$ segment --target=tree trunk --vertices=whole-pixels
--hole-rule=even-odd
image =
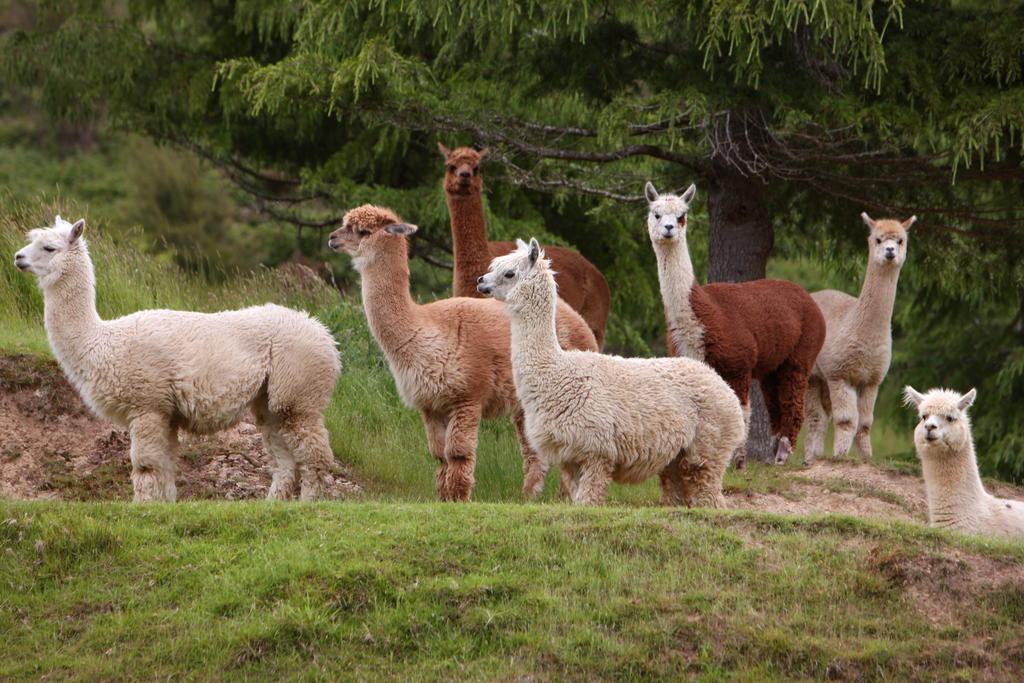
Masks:
[[[774,234],[764,195],[764,186],[760,179],[741,175],[730,165],[713,163],[709,187],[708,207],[709,213],[709,251],[708,282],[741,282],[765,277],[767,259],[773,247]],[[773,463],[775,455],[770,446],[770,426],[759,382],[753,381],[750,397],[751,415],[747,458]]]

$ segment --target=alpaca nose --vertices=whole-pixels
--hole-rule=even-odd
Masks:
[[[470,173],[469,171],[462,171],[458,173],[461,178],[469,178],[471,174]]]
[[[937,429],[937,425],[931,424],[926,424],[926,440],[934,440],[938,437],[935,431]]]
[[[892,260],[895,256],[895,247],[891,246],[886,246],[885,251],[885,259]]]

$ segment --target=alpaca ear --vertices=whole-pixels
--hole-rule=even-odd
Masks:
[[[902,223],[902,227],[907,230],[915,223],[917,218],[915,214]]]
[[[861,212],[860,216],[863,221],[869,228],[873,230],[875,226],[875,221],[865,212]]]
[[[539,244],[535,238],[531,238],[529,245],[529,260],[531,267],[535,265],[542,254]]]
[[[81,237],[85,230],[85,221],[84,218],[74,223],[69,234],[68,241],[69,245],[73,244]]]
[[[908,406],[919,406],[923,400],[924,396],[908,385],[904,387],[904,404]]]
[[[418,230],[418,226],[412,224],[402,223],[394,223],[385,227],[384,230],[390,234],[398,236],[406,236],[414,234]]]
[[[958,408],[962,411],[964,411],[972,405],[976,397],[976,390],[977,389],[973,388],[961,398],[958,404]]]
[[[529,249],[529,245],[520,238],[516,238],[516,245],[518,250],[526,251]]]
[[[684,202],[688,204],[692,201],[695,196],[696,190],[696,184],[691,184],[687,190],[682,194],[681,198]]]
[[[478,152],[480,159],[481,159],[487,155],[490,149],[485,147]]]
[[[450,154],[450,150],[439,141],[437,143],[438,148],[442,154],[446,159]]]
[[[651,182],[647,181],[645,185],[644,190],[645,196],[648,202],[653,202],[657,200],[659,196],[656,190]]]

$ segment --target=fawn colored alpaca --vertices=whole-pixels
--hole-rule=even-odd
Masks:
[[[879,387],[889,368],[892,347],[891,320],[898,279],[907,251],[907,231],[916,220],[914,216],[902,222],[889,219],[874,221],[865,212],[860,215],[869,229],[868,243],[869,255],[867,270],[859,298],[834,290],[815,292],[812,297],[823,313],[827,326],[826,339],[813,368],[805,402],[807,431],[804,461],[808,463],[823,453],[825,437],[830,416],[835,424],[833,455],[846,456],[854,442],[863,458],[871,457],[870,429],[873,423],[873,410]]]
[[[681,195],[659,195],[650,182],[645,184],[645,195],[649,202],[648,231],[657,257],[660,284],[667,322],[669,350],[672,354],[707,361],[735,391],[743,408],[745,422],[749,428],[749,392],[752,379],[757,379],[761,384],[776,446],[776,463],[785,462],[791,454],[803,420],[804,400],[809,376],[826,334],[825,323],[820,311],[808,293],[796,284],[784,280],[763,279],[739,283],[716,283],[700,286],[695,276],[686,238],[687,212],[697,189],[693,184]],[[744,445],[736,453],[736,465],[742,466],[747,451]]]
[[[557,342],[555,323],[556,286],[551,269],[535,239],[510,254],[495,258],[488,273],[479,279],[480,291],[506,303],[511,319],[512,367],[517,391],[524,409],[528,439],[546,462],[556,462],[574,478],[569,490],[575,504],[603,504],[610,481],[637,484],[656,474],[660,477],[663,504],[725,507],[721,490],[723,474],[733,453],[744,440],[745,426],[736,394],[707,364],[687,358],[625,358],[586,351],[562,350]]]
[[[203,435],[227,428],[241,420],[247,408],[253,411],[268,453],[275,461],[268,499],[288,499],[300,488],[301,499],[319,498],[333,461],[322,412],[328,404],[341,368],[335,341],[328,330],[308,314],[272,304],[216,313],[162,310],[143,310],[112,320],[102,320],[97,313],[93,266],[84,237],[84,220],[71,224],[57,216],[54,226],[29,232],[30,244],[15,255],[16,267],[36,275],[44,296],[45,327],[55,357],[86,403],[99,415],[128,428],[131,439],[130,457],[135,501],[172,501],[176,499],[175,466],[179,429]]]
[[[453,276],[453,295],[459,297],[480,297],[476,287],[478,277],[487,272],[492,258],[509,253],[516,248],[513,242],[487,240],[482,197],[482,177],[479,170],[480,160],[488,153],[486,148],[479,151],[464,146],[451,151],[439,142],[439,148],[446,160],[446,171],[443,184],[450,213],[453,244],[454,271]],[[603,345],[610,304],[610,290],[604,277],[596,267],[576,251],[562,246],[546,246],[546,250],[556,271],[560,297],[584,318],[595,336],[600,349]]]
[[[501,304],[492,300],[457,297],[419,305],[409,295],[408,236],[418,230],[389,209],[365,204],[346,213],[341,227],[330,234],[329,248],[351,254],[355,268],[360,272],[363,303],[369,326],[385,355],[404,404],[421,411],[431,455],[437,460],[436,487],[441,501],[468,501],[474,481],[478,429],[480,420],[512,414],[524,460],[524,494],[531,497],[539,493],[550,465],[538,459],[525,437],[522,414],[513,383],[510,361],[509,319]],[[560,342],[570,348],[594,349],[598,347],[585,321],[563,302],[558,309]]]
[[[996,498],[985,491],[978,470],[969,417],[966,412],[977,396],[974,388],[963,396],[952,390],[933,389],[923,394],[906,385],[904,392],[905,404],[916,406],[920,419],[914,433],[914,442],[922,467],[928,501],[930,525],[963,532],[996,535],[1024,540],[1024,501]]]

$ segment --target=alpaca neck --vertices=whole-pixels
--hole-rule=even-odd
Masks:
[[[563,352],[558,341],[556,329],[556,311],[557,295],[553,277],[547,272],[517,286],[516,301],[507,304],[511,325],[511,358],[516,386],[528,387],[537,382],[545,380],[538,375],[537,369],[554,366]]]
[[[57,281],[44,287],[44,321],[50,345],[58,362],[67,370],[79,368],[88,357],[88,353],[96,347],[95,337],[103,331],[103,323],[98,314],[95,301],[95,284],[91,262],[87,253],[82,252],[67,268]]]
[[[398,353],[417,334],[419,305],[414,302],[409,292],[410,276],[406,239],[393,237],[384,239],[374,255],[360,264],[362,300],[369,327],[384,352],[389,358]]]
[[[450,214],[453,244],[453,292],[455,296],[480,296],[476,288],[477,278],[487,272],[491,259],[486,232],[482,198],[482,191],[474,189],[465,195],[447,194],[447,200]]]
[[[974,450],[973,442],[969,437],[965,453],[955,452],[943,445],[942,450],[929,457],[921,457],[923,474],[925,478],[929,509],[929,519],[934,525],[943,526],[954,523],[966,513],[970,514],[976,502],[988,497],[980,478]]]
[[[870,341],[880,345],[891,345],[891,321],[900,268],[878,264],[872,260],[869,264],[859,297],[852,313],[852,323],[848,329],[847,334],[862,341]]]
[[[668,243],[663,242],[656,245],[655,250],[658,266],[659,282],[668,328],[668,333],[674,348],[675,355],[688,357],[700,360],[704,360],[703,326],[692,308],[692,297],[701,295],[700,288],[696,278],[685,238]]]

